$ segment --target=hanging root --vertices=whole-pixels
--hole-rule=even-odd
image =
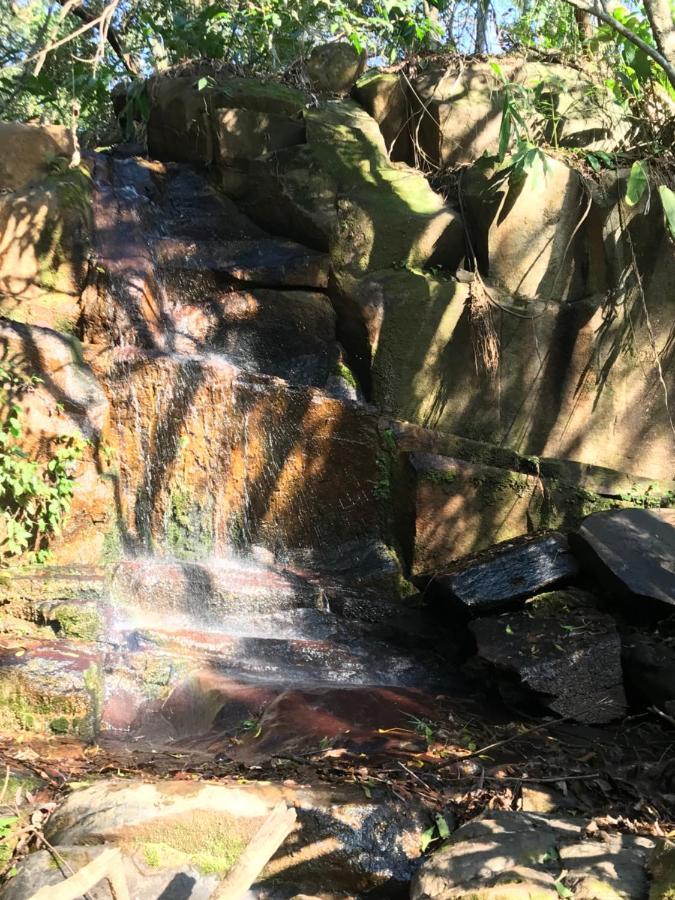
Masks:
[[[499,339],[494,324],[492,313],[492,304],[489,296],[481,281],[477,279],[470,284],[468,301],[472,343],[474,354],[475,367],[477,374],[483,372],[492,378],[496,376],[499,366]]]

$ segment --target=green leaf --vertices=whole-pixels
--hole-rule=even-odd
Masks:
[[[553,884],[560,898],[563,898],[563,900],[568,900],[574,896],[571,890],[565,886],[560,882],[558,881]]]
[[[601,164],[598,158],[592,153],[586,153],[586,160],[595,172],[599,172],[601,169]]]
[[[632,165],[626,188],[625,202],[629,206],[635,206],[640,200],[648,185],[648,176],[645,164],[641,161],[636,161]]]
[[[675,193],[665,185],[661,185],[658,189],[666,221],[672,238],[675,240]]]
[[[450,830],[446,820],[441,814],[436,814],[435,821],[439,836],[442,840],[447,840],[450,836]]]
[[[420,843],[420,847],[422,854],[426,851],[432,842],[436,840],[436,825],[434,824],[429,828],[422,833]]]

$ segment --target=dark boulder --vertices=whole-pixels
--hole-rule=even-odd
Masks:
[[[675,509],[653,509],[631,508],[596,513],[586,518],[576,534],[569,537],[572,548],[581,561],[597,578],[604,588],[623,601],[628,612],[639,616],[645,614],[666,615],[675,609]]]
[[[480,660],[487,664],[504,698],[509,702],[534,701],[556,713],[586,723],[604,723],[620,717],[625,711],[626,705],[622,679],[620,639],[612,618],[596,610],[591,596],[580,590],[546,592],[529,601],[523,611],[480,619],[471,623],[470,628],[476,640]]]
[[[578,566],[569,549],[565,536],[557,532],[531,540],[509,542],[479,556],[456,564],[452,569],[433,578],[428,589],[430,596],[469,618],[492,614],[517,605],[523,599],[570,580],[578,573]]]

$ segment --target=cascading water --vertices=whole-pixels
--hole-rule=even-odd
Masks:
[[[333,390],[340,351],[335,338],[335,315],[326,293],[328,263],[321,253],[267,236],[190,169],[129,160],[110,163],[98,184],[98,257],[104,271],[89,318],[114,338],[100,376],[107,387],[119,456],[120,515],[125,553],[113,579],[115,642],[142,657],[159,653],[172,670],[164,691],[194,669],[231,677],[303,684],[417,684],[431,680],[427,669],[375,633],[375,626],[338,617],[328,610],[354,608],[355,593],[381,603],[399,579],[397,564],[381,543],[381,514],[376,497],[380,463],[376,420],[361,403],[341,400]],[[120,695],[130,709],[143,709],[144,732],[152,703],[144,692],[130,687],[126,660],[108,677],[109,725],[138,728],[139,714],[120,713]]]

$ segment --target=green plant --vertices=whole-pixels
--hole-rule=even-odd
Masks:
[[[42,563],[50,557],[47,545],[50,536],[59,533],[63,521],[70,509],[74,490],[74,469],[88,442],[79,436],[65,435],[55,438],[50,455],[42,461],[31,458],[22,445],[24,438],[21,408],[16,401],[21,394],[32,388],[41,380],[33,375],[24,375],[16,365],[5,361],[0,367],[0,398],[7,409],[4,421],[0,425],[0,564],[26,553],[31,561]]]

